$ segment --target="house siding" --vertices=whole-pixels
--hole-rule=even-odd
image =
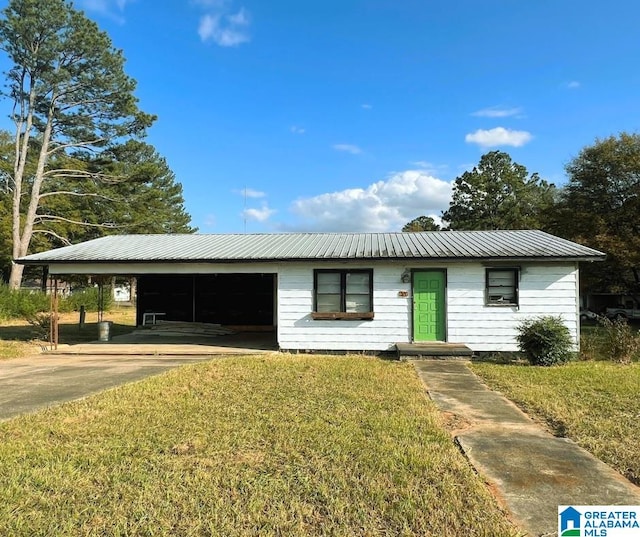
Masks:
[[[448,340],[465,344],[475,351],[515,351],[519,349],[516,340],[517,327],[524,319],[546,315],[560,316],[569,330],[577,349],[579,329],[577,286],[578,271],[575,263],[546,265],[540,264],[520,264],[519,297],[519,306],[485,306],[485,266],[481,264],[458,265],[448,270]]]
[[[393,350],[395,342],[408,341],[410,337],[410,297],[399,297],[399,290],[409,291],[411,285],[400,283],[400,276],[404,268],[401,264],[389,263],[352,264],[323,264],[319,267],[302,264],[280,266],[278,278],[278,341],[281,348],[288,350],[317,350],[382,351]],[[373,307],[375,315],[374,320],[314,320],[310,317],[313,310],[313,268],[356,269],[373,269]]]
[[[480,263],[457,263],[447,267],[433,264],[409,265],[405,263],[378,263],[339,265],[322,264],[322,268],[357,269],[373,268],[374,291],[373,300],[375,316],[373,320],[312,320],[311,315],[313,308],[313,266],[306,264],[281,264],[278,271],[278,339],[280,347],[287,350],[318,350],[385,351],[392,350],[396,342],[412,342],[412,313],[411,284],[401,282],[400,277],[405,268],[422,269],[447,269],[447,341],[467,344],[473,351],[517,351],[516,337],[518,324],[526,318],[547,315],[561,316],[569,329],[577,349],[579,329],[577,287],[578,271],[575,263],[533,264],[520,264],[519,307],[485,306],[485,265]],[[405,297],[401,296],[403,291],[409,294]]]

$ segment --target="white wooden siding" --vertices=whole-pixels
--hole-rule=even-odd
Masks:
[[[518,349],[516,339],[517,327],[523,319],[545,315],[560,316],[568,327],[576,347],[579,333],[577,282],[578,273],[574,263],[543,265],[521,265],[519,285],[519,306],[485,306],[485,266],[478,264],[455,265],[448,269],[447,308],[448,341],[466,344],[475,351],[514,351]]]
[[[51,265],[50,274],[88,273],[97,274],[195,274],[218,273],[277,273],[277,302],[274,306],[277,313],[278,341],[281,348],[291,350],[329,350],[380,351],[391,350],[396,342],[412,342],[412,312],[411,283],[401,283],[401,276],[405,269],[447,269],[447,338],[449,342],[464,343],[475,351],[517,351],[516,328],[523,319],[544,315],[559,315],[565,321],[577,346],[579,330],[578,305],[578,273],[575,263],[520,264],[519,306],[485,306],[485,264],[462,262],[447,266],[439,264],[414,264],[389,261],[377,261],[364,264],[348,263],[320,263],[184,263],[75,265],[71,264]],[[374,320],[313,320],[313,268],[358,269],[373,269],[374,290],[373,295]],[[404,291],[408,296],[399,296]]]
[[[400,298],[399,291],[410,291],[410,284],[401,283],[400,279],[404,266],[391,263],[362,265],[348,264],[322,264],[321,268],[350,269],[366,269],[373,268],[373,308],[375,316],[373,320],[314,320],[310,317],[313,310],[313,269],[318,267],[302,264],[281,264],[278,276],[278,300],[279,304],[278,327],[278,341],[281,348],[289,350],[350,350],[354,351],[375,350],[392,350],[395,343],[409,341],[411,337],[409,329],[411,300],[409,296]]]
[[[574,263],[521,265],[519,285],[519,306],[485,306],[485,265],[478,263],[458,263],[448,267],[432,265],[413,266],[405,264],[379,262],[366,265],[323,264],[321,268],[373,268],[374,290],[373,302],[375,318],[369,321],[353,320],[312,320],[311,315],[313,308],[313,266],[304,264],[280,264],[278,272],[278,340],[281,348],[289,350],[363,350],[378,351],[391,350],[396,342],[412,342],[412,301],[410,293],[411,285],[401,282],[401,275],[405,268],[447,268],[447,341],[464,343],[475,351],[517,351],[516,328],[523,319],[545,315],[557,315],[562,317],[570,331],[576,345],[579,331],[577,292],[577,270]],[[404,291],[410,294],[406,297],[399,296]]]

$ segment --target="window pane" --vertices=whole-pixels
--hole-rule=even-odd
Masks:
[[[370,275],[367,273],[347,273],[346,278],[346,293],[359,293],[368,295],[370,290],[369,279]]]
[[[340,294],[340,273],[317,273],[317,290],[318,294]]]
[[[372,311],[370,304],[370,298],[367,292],[366,296],[365,294],[350,294],[346,295],[346,312],[368,312]]]
[[[506,272],[490,272],[488,280],[489,280],[489,286],[509,286],[513,287],[515,282],[514,273],[512,272]]]
[[[489,270],[487,273],[487,279],[488,283],[487,290],[487,297],[488,303],[499,304],[517,304],[516,283],[517,271],[513,270]]]
[[[335,295],[329,294],[322,295],[318,294],[317,299],[317,312],[340,312],[340,294]]]
[[[341,270],[324,272],[319,270],[316,274],[316,311],[320,313],[341,313],[346,312],[353,313],[372,312],[372,301],[370,285],[372,276],[370,272]]]

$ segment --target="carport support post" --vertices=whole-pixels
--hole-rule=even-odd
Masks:
[[[58,288],[58,281],[56,277],[54,280],[54,327],[55,325],[54,334],[54,341],[55,349],[58,350],[59,334],[59,322],[58,307],[59,303]]]
[[[49,342],[52,348],[57,350],[59,338],[58,317],[58,282],[57,278],[54,278],[54,283],[52,292],[50,294],[51,299],[50,301],[51,305],[50,310],[50,335]]]
[[[102,322],[104,317],[104,285],[103,280],[101,277],[98,281],[98,323]]]

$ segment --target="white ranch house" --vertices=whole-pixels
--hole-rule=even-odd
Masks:
[[[577,347],[579,339],[579,262],[603,260],[603,253],[539,231],[517,231],[452,231],[409,233],[340,233],[145,235],[110,236],[21,258],[18,263],[48,266],[50,276],[61,277],[71,274],[136,276],[138,280],[137,322],[141,325],[144,313],[157,312],[168,320],[218,323],[245,329],[274,330],[279,349],[295,351],[394,351],[396,345],[435,341],[464,344],[474,351],[517,351],[516,326],[524,319],[548,314],[562,317]]]

